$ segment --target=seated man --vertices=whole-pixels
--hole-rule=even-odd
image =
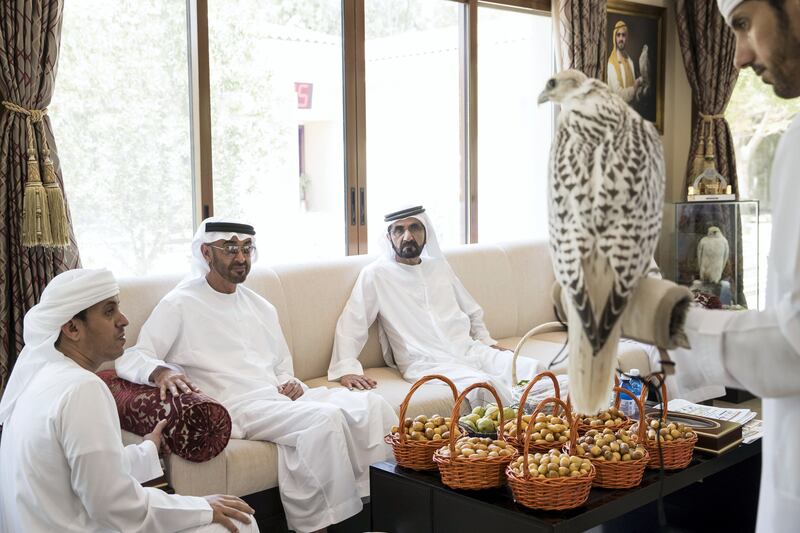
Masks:
[[[94,371],[103,363],[121,355],[125,341],[124,329],[128,322],[119,309],[117,282],[108,270],[77,270],[58,274],[43,291],[40,302],[28,311],[24,320],[24,345],[0,403],[0,422],[3,426],[0,456],[0,531],[9,533],[66,532],[149,532],[204,531],[258,531],[250,506],[234,496],[193,497],[168,494],[158,489],[142,487],[139,483],[162,475],[158,456],[163,420],[141,445],[123,447],[117,409],[111,393]]]
[[[391,452],[382,439],[397,419],[392,407],[378,394],[355,394],[321,388],[309,389],[293,376],[292,359],[273,306],[255,292],[241,285],[246,280],[256,253],[255,232],[251,226],[211,217],[200,224],[193,241],[193,272],[161,300],[143,326],[136,345],[115,363],[119,377],[140,383],[152,383],[175,394],[198,387],[228,408],[233,424],[231,437],[274,442],[278,448],[278,479],[282,502],[290,529],[305,532],[319,530],[358,513],[362,508],[361,498],[369,495],[368,465],[386,459]]]
[[[388,225],[382,256],[362,270],[337,324],[332,358],[328,373],[329,381],[339,380],[348,388],[374,388],[375,381],[365,376],[358,357],[368,337],[368,328],[378,318],[380,327],[380,341],[387,364],[398,369],[407,381],[412,382],[428,374],[442,374],[450,378],[461,391],[474,382],[485,381],[492,383],[505,405],[511,404],[511,375],[512,353],[500,349],[490,335],[482,320],[483,311],[462,285],[441,252],[431,222],[421,206],[392,213],[384,217]],[[517,361],[518,376],[529,379],[540,370],[538,361],[520,356]],[[486,401],[491,397],[479,388],[469,399],[472,403]]]

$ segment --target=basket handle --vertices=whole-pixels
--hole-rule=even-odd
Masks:
[[[451,418],[449,441],[450,455],[451,459],[455,459],[455,433],[460,407],[467,394],[473,390],[479,388],[487,389],[495,398],[499,412],[499,424],[498,439],[506,440],[504,433],[502,430],[505,422],[503,412],[504,408],[495,388],[490,384],[486,382],[479,382],[471,385],[464,389],[456,400],[452,411]]]
[[[556,377],[552,372],[545,371],[536,375],[536,377],[530,381],[524,390],[519,402],[519,406],[516,419],[517,429],[518,433],[520,428],[525,405],[529,394],[535,384],[546,376],[552,380],[554,387],[555,398],[561,399],[559,383]],[[560,406],[557,404],[554,408],[554,414],[558,414],[557,408]],[[566,406],[562,401],[562,405]]]
[[[615,387],[614,390],[619,394],[623,393],[630,397],[634,401],[638,408],[639,412],[639,419],[638,428],[639,442],[643,443],[646,435],[645,431],[644,414],[643,402],[630,391],[626,389],[619,387]]]
[[[660,379],[661,396],[662,412],[662,417],[663,423],[667,423],[668,408],[667,407],[668,401],[668,397],[666,385],[664,379]],[[640,400],[643,406],[647,398],[648,390],[647,386],[643,386]],[[651,374],[645,378],[645,384],[649,381],[654,377],[659,377],[659,374]]]
[[[454,400],[457,399],[458,395],[455,384],[448,378],[446,376],[434,374],[435,375],[428,375],[421,378],[414,383],[401,404],[399,414],[399,422],[398,427],[401,429],[399,438],[400,443],[404,443],[406,439],[404,426],[405,416],[410,400],[415,391],[428,381],[437,380],[442,381],[449,386],[452,392]]]
[[[531,422],[529,423],[524,435],[523,454],[523,479],[527,479],[529,472],[529,465],[528,458],[530,442],[530,435],[535,423],[535,419],[538,414],[542,412],[544,406],[549,403],[555,403],[554,411],[555,413],[558,406],[562,406],[566,416],[570,430],[569,451],[570,455],[574,453],[576,440],[577,430],[575,422],[566,403],[559,398],[550,397],[539,403],[531,416]]]
[[[559,331],[564,331],[564,326],[558,322],[546,322],[548,323],[541,324],[533,328],[524,335],[518,343],[514,351],[512,361],[512,385],[516,385],[518,383],[516,366],[517,359],[522,348],[530,337],[541,334]]]

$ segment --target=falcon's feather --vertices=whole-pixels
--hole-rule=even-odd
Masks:
[[[587,78],[578,71],[564,71],[549,81],[539,101],[550,100],[561,104],[557,130],[551,151],[549,179],[550,241],[556,279],[562,286],[568,315],[570,360],[568,369],[573,403],[579,412],[592,413],[607,407],[614,369],[621,326],[619,320],[639,279],[647,275],[660,231],[665,174],[662,144],[656,129],[600,81]]]

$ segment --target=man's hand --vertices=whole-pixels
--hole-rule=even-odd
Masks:
[[[249,525],[254,511],[246,502],[237,497],[229,495],[213,495],[204,497],[211,507],[213,512],[213,516],[212,523],[217,523],[221,525],[231,532],[238,532],[238,529],[231,519],[232,518],[238,521]]]
[[[150,374],[150,381],[154,383],[160,390],[160,397],[162,401],[166,400],[166,392],[168,389],[173,396],[178,396],[179,394],[193,392],[200,392],[200,389],[193,384],[184,374],[174,371],[167,367],[159,366]]]
[[[157,449],[155,450],[160,450],[162,434],[163,430],[166,425],[167,421],[166,419],[162,419],[157,423],[152,432],[144,435],[143,439],[152,441]]]
[[[301,384],[295,380],[290,380],[283,384],[278,387],[278,392],[288,397],[293,401],[299,398],[304,392]]]
[[[515,351],[509,348],[503,347],[497,344],[489,346],[494,349],[504,351],[508,351],[512,352]]]
[[[364,375],[349,374],[341,377],[339,382],[350,390],[354,388],[361,390],[366,390],[373,389],[377,386],[377,382]]]

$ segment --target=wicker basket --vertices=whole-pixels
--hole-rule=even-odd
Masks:
[[[524,414],[523,406],[525,405],[529,394],[537,382],[546,377],[552,380],[554,387],[555,398],[560,400],[560,388],[556,377],[552,372],[546,371],[540,373],[533,379],[529,382],[520,398],[518,411],[516,420],[517,436],[511,436],[504,430],[505,440],[513,445],[518,451],[522,451],[522,440],[519,436],[519,432]],[[547,451],[552,448],[560,448],[563,444],[554,442],[554,443],[539,444],[529,443],[530,449],[533,453]],[[553,415],[558,415],[558,411],[561,405],[566,411],[567,407],[563,402],[547,402],[554,403],[553,410]],[[535,415],[542,411],[537,408],[531,416],[530,426],[534,424]]]
[[[527,429],[523,438],[523,470],[522,477],[514,473],[510,466],[506,467],[506,475],[514,497],[515,501],[526,507],[543,510],[559,510],[572,509],[580,506],[587,500],[596,471],[593,464],[589,475],[573,477],[543,478],[531,477],[529,473],[529,461],[531,424]],[[554,403],[554,409],[560,405],[565,411],[568,423],[571,429],[568,450],[569,454],[574,454],[577,435],[574,425],[574,421],[565,403],[557,398],[547,398],[538,405],[533,415],[535,417],[546,403]]]
[[[506,456],[487,458],[469,458],[456,456],[455,445],[456,441],[455,432],[460,407],[469,392],[477,388],[483,388],[489,390],[495,398],[500,412],[500,427],[504,427],[503,405],[495,389],[488,383],[483,382],[473,384],[463,390],[456,400],[451,416],[451,425],[449,441],[448,445],[436,450],[433,456],[433,460],[438,466],[443,483],[451,488],[475,490],[492,488],[502,486],[506,480],[504,469],[518,454],[513,446],[508,445],[514,453]],[[504,440],[502,433],[497,438]]]
[[[408,440],[403,429],[406,412],[411,398],[415,391],[425,383],[432,380],[441,380],[451,388],[454,400],[458,397],[457,389],[452,381],[443,375],[428,375],[415,382],[405,397],[401,405],[399,415],[399,432],[386,435],[384,441],[392,446],[397,464],[406,468],[420,471],[431,470],[436,470],[437,466],[433,461],[433,455],[436,450],[441,447],[444,441],[440,440],[420,441]]]
[[[645,453],[644,457],[638,460],[610,462],[612,461],[602,461],[589,457],[597,472],[592,485],[599,487],[615,489],[625,489],[634,487],[640,484],[643,477],[644,471],[650,458],[649,453]],[[638,434],[634,436],[637,442],[642,442],[645,437],[644,428],[644,411],[642,402],[626,389],[613,387],[618,394],[623,393],[633,398],[639,409],[640,419]]]
[[[618,429],[629,429],[633,424],[635,422],[625,415],[621,423],[608,426],[604,425],[598,426],[592,426],[583,422],[583,416],[579,414],[576,414],[576,423],[578,434],[583,435],[588,431],[592,429],[600,430],[608,428],[616,432]],[[614,405],[613,403],[614,409],[619,409],[621,400],[619,391],[615,395]],[[615,389],[619,387],[619,381],[615,374],[614,381],[614,385]]]
[[[662,467],[660,458],[663,457],[663,468],[667,470],[676,470],[686,468],[691,462],[695,445],[697,441],[697,434],[694,432],[692,438],[660,442],[660,448],[657,440],[652,440],[646,437],[646,431],[648,424],[645,424],[645,437],[642,442],[648,451],[650,458],[647,467],[651,469],[659,469]],[[662,405],[666,407],[668,403],[666,387],[664,381],[661,381]],[[666,423],[668,412],[666,408],[662,411],[662,423]],[[642,405],[647,393],[646,387],[642,392]]]

